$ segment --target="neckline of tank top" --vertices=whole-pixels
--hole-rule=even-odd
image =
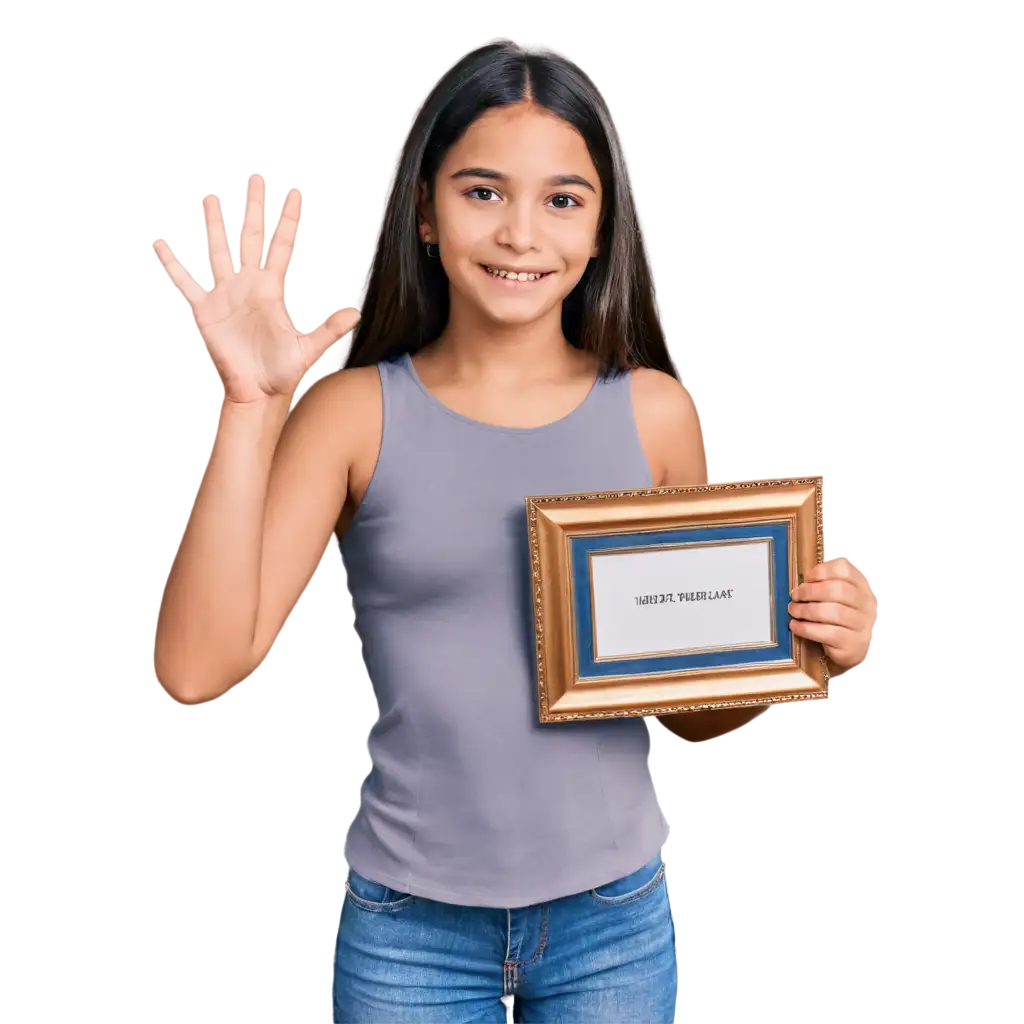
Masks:
[[[400,361],[419,390],[431,404],[452,418],[475,427],[497,432],[524,435],[533,434],[557,427],[578,416],[591,402],[604,378],[601,373],[597,375],[587,394],[579,404],[563,416],[547,423],[531,427],[519,427],[496,424],[466,416],[449,407],[434,395],[422,381],[412,361],[411,353],[404,352]]]

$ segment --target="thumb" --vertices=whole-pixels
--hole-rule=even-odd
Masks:
[[[360,311],[353,306],[336,306],[329,310],[323,320],[309,335],[309,347],[312,358],[316,359],[322,356],[338,339],[348,334],[359,323]]]

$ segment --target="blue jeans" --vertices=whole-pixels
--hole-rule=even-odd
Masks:
[[[334,1022],[505,1022],[507,1011],[500,997],[514,995],[513,1019],[518,1022],[576,1022],[622,1024],[629,1022],[673,1022],[677,990],[675,935],[661,853],[636,871],[597,888],[526,907],[503,909],[456,905],[398,892],[349,870],[335,953],[333,992]]]

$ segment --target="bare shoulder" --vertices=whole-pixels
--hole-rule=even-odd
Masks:
[[[632,394],[638,413],[662,423],[666,423],[673,420],[682,421],[696,416],[695,404],[690,393],[682,383],[670,374],[658,369],[649,367],[637,367],[632,370]]]
[[[289,435],[316,445],[324,452],[336,452],[348,465],[361,438],[362,431],[380,420],[382,399],[377,366],[368,366],[336,370],[313,382],[296,402],[288,417],[286,428]]]
[[[376,365],[338,369],[320,378],[309,387],[295,406],[296,411],[302,406],[315,407],[319,410],[335,409],[338,415],[346,415],[350,412],[367,411],[367,407],[379,406],[381,399],[378,370]]]
[[[377,367],[371,366],[337,370],[313,382],[297,401],[287,417],[275,456],[275,462],[287,479],[302,466],[304,473],[341,475],[341,479],[350,482],[353,467],[360,464],[368,447],[375,452],[382,416],[382,396]]]
[[[656,368],[636,367],[631,372],[631,396],[637,428],[657,486],[684,485],[707,482],[705,456],[700,422],[695,403],[688,389],[674,376]]]

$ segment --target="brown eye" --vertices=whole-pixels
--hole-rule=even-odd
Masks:
[[[477,186],[470,190],[465,194],[471,196],[475,193],[483,192],[492,195],[496,195],[494,190],[485,186]],[[486,199],[483,201],[491,201]]]
[[[573,197],[567,194],[559,194],[551,198],[554,200],[569,200],[576,206],[582,205]],[[572,207],[564,205],[560,205],[555,207],[558,209],[568,209]]]

